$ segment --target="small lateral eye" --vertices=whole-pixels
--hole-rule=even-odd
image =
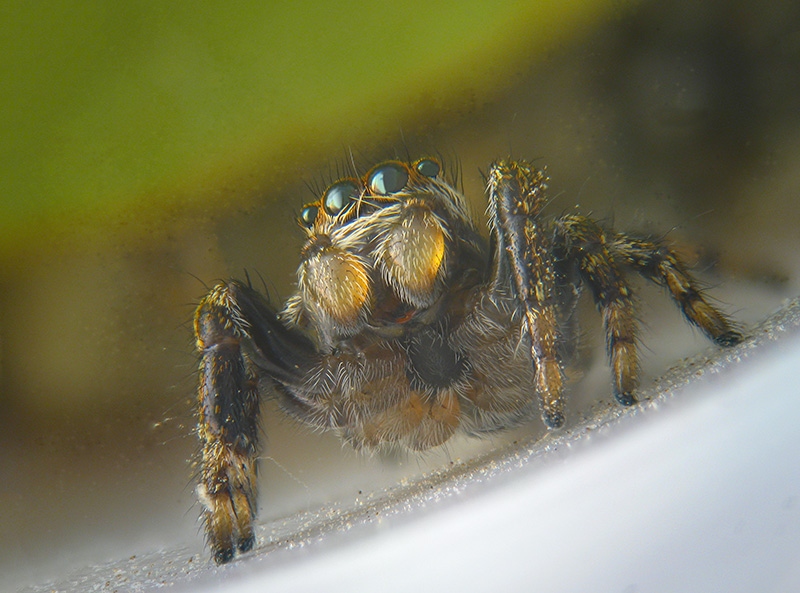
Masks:
[[[386,163],[373,170],[368,179],[368,186],[374,194],[385,195],[395,193],[401,191],[406,185],[408,181],[408,173],[404,166],[398,163]]]
[[[311,228],[314,224],[316,220],[318,212],[318,207],[314,205],[308,205],[302,209],[300,216],[300,220],[303,225],[308,228]]]
[[[334,216],[340,212],[350,201],[358,199],[359,190],[355,183],[351,181],[340,181],[330,186],[326,191],[323,197],[323,205],[325,210],[329,215]]]
[[[426,177],[433,178],[437,177],[440,172],[440,165],[435,159],[427,158],[417,162],[416,167],[417,172]]]

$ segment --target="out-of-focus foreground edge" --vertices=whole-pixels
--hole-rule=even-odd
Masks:
[[[182,591],[367,591],[452,590],[633,591],[796,591],[800,585],[800,475],[795,453],[800,449],[800,400],[797,396],[796,369],[800,367],[800,299],[793,300],[752,331],[746,342],[729,350],[713,350],[678,364],[642,394],[642,402],[631,408],[609,407],[565,430],[507,448],[341,507],[335,505],[262,526],[256,551],[218,568],[198,549],[165,550],[82,571],[60,582],[25,591],[83,591],[88,585],[105,582],[125,590],[148,590],[170,586]]]

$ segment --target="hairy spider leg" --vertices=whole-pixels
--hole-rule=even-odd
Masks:
[[[725,347],[736,345],[745,337],[728,316],[709,303],[698,283],[687,270],[687,266],[681,259],[668,245],[661,241],[649,241],[635,238],[622,234],[615,234],[612,249],[644,277],[666,288],[688,321],[705,333],[707,337],[719,345]]]
[[[555,270],[549,262],[550,240],[538,216],[545,200],[546,176],[523,161],[500,161],[490,169],[488,185],[489,201],[488,211],[494,249],[491,286],[498,291],[511,290],[518,302],[525,320],[524,327],[529,338],[534,369],[534,380],[540,404],[543,421],[551,428],[561,427],[565,420],[563,392],[563,366],[558,349],[557,296]],[[511,277],[510,287],[506,278]]]
[[[281,325],[276,315],[257,292],[239,282],[218,284],[199,305],[194,321],[198,350],[201,354],[199,391],[198,395],[199,435],[202,443],[201,476],[198,492],[204,506],[203,519],[214,559],[218,564],[230,561],[236,548],[242,552],[250,550],[254,544],[253,522],[256,512],[256,491],[259,406],[258,379],[262,369],[277,380],[289,381],[299,376],[309,360],[313,360],[313,346],[301,335],[291,332]]]
[[[597,308],[602,313],[606,339],[606,347],[613,376],[613,387],[615,398],[623,405],[631,405],[636,402],[635,391],[639,383],[639,370],[637,346],[637,323],[632,291],[618,262],[608,236],[598,224],[588,218],[577,216],[566,216],[554,221],[554,255],[561,264],[572,262],[577,266],[581,280],[591,289]]]
[[[666,287],[688,321],[702,330],[712,341],[722,346],[732,346],[742,341],[743,336],[726,315],[711,305],[679,256],[663,242],[638,239],[623,234],[606,232],[595,222],[583,216],[569,215],[554,221],[555,252],[559,261],[576,261],[582,280],[591,288],[596,303],[604,318],[607,348],[614,376],[615,398],[624,405],[632,405],[636,400],[634,391],[638,384],[638,357],[636,345],[637,324],[632,293],[623,273],[624,268],[633,269],[645,278],[659,285]]]
[[[220,285],[210,292],[201,304],[195,316],[195,331],[201,358],[198,408],[200,417],[198,430],[202,443],[201,480],[198,489],[199,497],[204,506],[203,519],[214,560],[219,564],[232,559],[235,548],[245,551],[253,547],[254,541],[252,519],[255,514],[256,494],[256,460],[258,401],[257,383],[254,376],[247,368],[241,353],[241,341],[247,337],[246,326],[224,286]]]

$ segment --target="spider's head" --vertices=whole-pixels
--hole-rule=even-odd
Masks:
[[[300,219],[308,237],[302,251],[302,259],[298,272],[300,302],[321,335],[330,337],[352,335],[366,325],[383,326],[405,323],[441,300],[458,242],[453,239],[463,229],[471,227],[463,197],[442,177],[440,164],[430,157],[408,164],[396,161],[385,162],[375,167],[361,179],[349,178],[338,180],[327,188],[319,200],[302,208]]]

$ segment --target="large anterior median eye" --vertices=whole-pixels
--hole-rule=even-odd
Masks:
[[[323,205],[325,210],[329,215],[334,216],[347,206],[350,201],[357,200],[359,196],[359,190],[355,183],[351,181],[344,180],[333,184],[326,191],[323,198]]]
[[[404,166],[398,163],[389,162],[379,166],[373,170],[368,179],[368,185],[371,191],[376,194],[383,195],[391,194],[401,191],[406,185],[408,181],[408,173]]]

